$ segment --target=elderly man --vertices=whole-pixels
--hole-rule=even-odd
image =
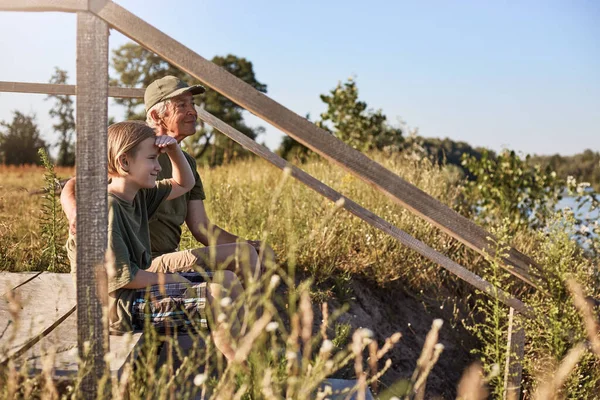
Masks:
[[[193,270],[195,266],[214,268],[219,265],[235,272],[236,264],[236,255],[241,255],[248,261],[242,264],[249,267],[249,272],[257,278],[260,273],[260,262],[258,262],[258,252],[261,248],[261,242],[256,240],[241,240],[235,235],[211,223],[206,213],[203,201],[205,197],[203,187],[194,158],[183,152],[194,173],[196,183],[192,190],[183,196],[164,202],[149,223],[153,260],[149,272],[180,272]],[[176,139],[178,143],[196,132],[197,116],[193,96],[203,93],[205,89],[201,85],[190,86],[174,76],[167,76],[151,83],[146,89],[144,100],[148,125],[154,128],[157,135],[168,135]],[[71,179],[65,186],[61,195],[61,204],[70,223],[70,229],[74,234],[76,209],[75,200],[75,179]],[[182,231],[181,225],[185,222],[194,238],[206,246],[213,246],[184,251],[178,251]],[[171,178],[172,168],[169,158],[163,154],[158,158],[162,169],[157,179]],[[272,250],[266,245],[266,255],[273,256]],[[210,265],[213,261],[218,265]]]

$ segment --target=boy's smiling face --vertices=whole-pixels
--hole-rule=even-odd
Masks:
[[[151,137],[144,140],[136,147],[134,152],[126,155],[128,175],[126,177],[127,181],[134,183],[140,188],[151,188],[155,186],[158,174],[161,170],[161,167],[158,161],[159,149],[155,144],[155,138]]]

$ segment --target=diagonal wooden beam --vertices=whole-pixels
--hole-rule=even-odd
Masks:
[[[0,11],[23,11],[28,12],[51,11],[73,12],[82,11],[88,11],[88,0],[0,0]]]
[[[17,82],[0,81],[0,92],[10,92],[43,94],[54,95],[77,95],[77,90],[75,85],[59,84],[35,83]],[[143,98],[144,94],[144,89],[140,88],[134,88],[118,87],[108,86],[108,97],[125,98]]]
[[[289,135],[325,158],[338,164],[350,172],[389,196],[397,202],[479,253],[495,254],[494,245],[488,240],[493,236],[477,225],[369,158],[268,97],[236,77],[199,55],[113,2],[109,1],[103,8],[96,12],[98,16],[108,22],[111,26],[184,71],[195,77],[210,87]],[[512,247],[505,260],[509,272],[532,285],[529,268],[533,261]]]

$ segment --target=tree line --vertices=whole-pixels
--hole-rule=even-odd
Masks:
[[[372,110],[365,101],[359,98],[359,91],[355,79],[351,78],[340,83],[326,94],[319,95],[326,108],[313,123],[360,151],[376,150],[394,152],[410,152],[416,156],[429,158],[436,163],[454,166],[469,178],[470,174],[463,161],[467,156],[479,160],[484,156],[493,159],[497,157],[494,152],[449,139],[425,138],[414,132],[410,135],[401,127],[390,124],[386,115],[380,110]],[[73,95],[49,95],[46,99],[53,102],[49,114],[54,122],[53,129],[57,138],[51,145],[41,138],[35,115],[14,111],[12,122],[0,121],[0,164],[40,164],[38,149],[57,149],[55,163],[62,166],[72,166],[75,162],[75,115]],[[191,76],[181,71],[155,54],[134,43],[128,43],[113,51],[111,61],[111,85],[127,87],[145,87],[154,80],[165,75],[174,75],[191,84],[201,83]],[[203,165],[216,166],[250,156],[248,152],[217,130],[201,123],[196,134],[185,141],[186,150]],[[569,176],[589,182],[596,188],[600,188],[600,154],[591,150],[572,156],[538,156],[526,157],[527,163],[556,171],[558,176],[565,179]],[[254,140],[265,131],[262,126],[252,127],[245,122],[243,108],[211,89],[207,88],[207,92],[197,98],[198,105]],[[256,78],[252,62],[242,57],[230,54],[224,56],[216,56],[210,60],[261,92],[267,93],[267,85]],[[311,156],[310,150],[286,135],[277,150],[278,154],[289,160],[304,161]],[[124,119],[145,119],[142,99],[115,99],[116,103],[124,107]],[[48,82],[55,84],[66,84],[69,78],[66,71],[57,67]]]

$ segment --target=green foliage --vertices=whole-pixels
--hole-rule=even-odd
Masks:
[[[481,159],[482,153],[486,150],[482,148],[474,148],[466,142],[458,141],[454,141],[448,138],[441,139],[435,138],[427,138],[420,136],[416,134],[412,134],[405,138],[401,151],[406,152],[411,152],[418,157],[426,157],[439,165],[454,166],[459,167],[467,176],[468,172],[462,164],[463,157],[470,156],[477,160]],[[496,156],[494,152],[487,150],[488,155],[493,160]]]
[[[321,120],[317,122],[318,126],[334,134],[338,138],[355,148],[362,151],[377,149],[382,149],[389,146],[398,146],[402,141],[402,133],[400,129],[389,126],[386,122],[387,118],[380,110],[374,111],[368,110],[365,102],[358,100],[358,89],[355,80],[351,78],[346,82],[338,84],[328,95],[320,95],[321,100],[328,106],[327,111],[321,114]]]
[[[480,342],[480,347],[472,351],[478,355],[483,365],[484,369],[490,377],[490,389],[494,398],[501,398],[503,394],[503,377],[498,371],[504,371],[506,362],[508,319],[508,311],[506,307],[497,297],[500,290],[509,291],[511,285],[509,279],[510,275],[503,269],[503,260],[510,248],[509,244],[508,223],[507,222],[500,228],[491,232],[496,238],[493,245],[495,253],[494,257],[488,254],[484,257],[488,263],[481,271],[483,278],[493,285],[492,293],[488,294],[480,293],[475,302],[476,314],[473,321],[465,326]]]
[[[307,161],[314,153],[310,149],[294,139],[289,135],[284,136],[280,145],[276,151],[277,154],[283,158],[290,161],[294,161],[298,163],[303,163]],[[305,118],[310,122],[310,116],[308,113]]]
[[[547,228],[535,232],[540,245],[534,258],[542,270],[535,282],[540,289],[530,294],[523,300],[533,308],[534,319],[525,320],[526,336],[529,340],[526,349],[526,369],[533,378],[531,386],[538,384],[538,379],[553,370],[575,344],[586,340],[586,334],[582,317],[577,311],[566,286],[566,279],[573,278],[583,286],[586,293],[596,299],[600,298],[600,277],[597,261],[585,258],[581,249],[573,239],[575,219],[570,212],[558,213],[554,218],[550,219]],[[596,359],[588,352],[580,361],[575,369],[570,375],[564,387],[564,393],[571,399],[595,398],[600,391],[600,360]]]
[[[54,166],[49,159],[45,150],[39,149],[39,156],[45,169],[44,180],[44,190],[43,201],[41,205],[40,222],[40,226],[44,247],[42,250],[42,256],[47,264],[47,270],[53,272],[69,272],[69,267],[66,252],[64,245],[66,238],[67,225],[63,215],[57,190],[60,188],[60,182],[54,170]]]
[[[533,164],[539,164],[543,168],[548,167],[557,173],[559,178],[566,179],[570,176],[574,177],[579,181],[583,181],[590,182],[596,191],[600,190],[600,153],[587,149],[581,153],[570,156],[562,156],[558,154],[547,156],[534,156],[529,160]]]
[[[332,341],[333,344],[336,348],[341,349],[347,345],[350,338],[350,334],[352,330],[352,326],[348,323],[336,323],[335,326],[335,335]]]
[[[466,183],[464,192],[465,200],[465,212],[479,222],[485,225],[497,224],[507,217],[512,231],[527,226],[534,228],[542,227],[553,214],[557,202],[561,199],[565,186],[565,182],[557,177],[556,173],[547,168],[543,170],[538,166],[529,165],[529,155],[523,160],[513,151],[505,150],[495,158],[487,151],[483,151],[482,156],[479,160],[474,156],[465,156],[462,163],[474,179]]]
[[[57,123],[53,125],[54,130],[59,134],[59,140],[56,145],[59,150],[57,158],[57,165],[64,166],[73,166],[75,163],[75,148],[73,140],[73,136],[75,132],[74,103],[72,96],[66,95],[47,95],[46,100],[54,99],[54,106],[50,109],[49,114],[52,118],[58,119]],[[55,66],[55,71],[50,80],[50,84],[66,84],[68,80],[68,72]]]
[[[111,83],[129,87],[146,87],[156,79],[169,75],[176,76],[191,85],[202,83],[190,75],[181,71],[155,54],[134,43],[128,43],[113,51],[112,64],[117,76]],[[194,135],[186,140],[186,150],[203,164],[208,164],[212,166],[219,165],[248,154],[243,148],[218,131],[203,125]],[[249,127],[244,120],[244,110],[238,105],[210,88],[206,88],[206,92],[200,96],[196,96],[197,105],[202,107],[215,116],[252,139],[265,131],[263,127]],[[229,54],[225,56],[215,56],[211,61],[240,79],[260,92],[266,93],[268,87],[256,79],[252,62],[242,57]],[[143,103],[142,99],[115,99],[116,103],[126,106],[126,119],[146,119],[145,113],[142,107]]]
[[[38,150],[46,148],[46,143],[41,139],[39,130],[35,121],[35,115],[26,115],[18,111],[14,111],[13,120],[10,124],[1,120],[0,125],[5,130],[0,132],[0,162],[8,165],[39,164],[40,160],[38,156]]]

